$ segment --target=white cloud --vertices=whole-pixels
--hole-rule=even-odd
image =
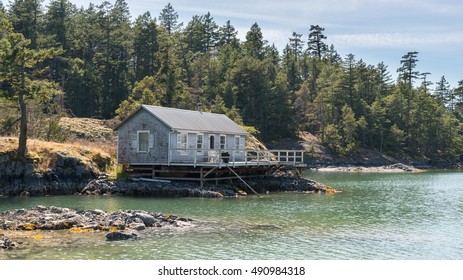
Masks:
[[[351,34],[334,34],[330,36],[330,41],[332,41],[335,46],[370,48],[397,48],[410,47],[422,49],[423,48],[429,48],[439,46],[453,46],[463,44],[463,32],[456,32],[442,33],[391,33]]]

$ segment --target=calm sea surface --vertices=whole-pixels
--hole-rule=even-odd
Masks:
[[[0,251],[0,259],[221,259],[430,259],[463,259],[463,172],[436,172],[388,174],[307,172],[306,176],[334,187],[342,192],[331,195],[324,194],[277,193],[264,195],[260,198],[254,197],[226,199],[209,199],[187,198],[175,199],[65,196],[0,198],[0,211],[21,208],[29,208],[39,204],[43,205],[87,209],[100,209],[111,212],[123,209],[140,209],[155,212],[172,213],[196,220],[194,227],[178,229],[161,229],[144,231],[139,239],[119,242],[106,242],[103,233],[79,234],[64,232],[42,233],[40,239],[26,238],[24,249],[9,251]]]

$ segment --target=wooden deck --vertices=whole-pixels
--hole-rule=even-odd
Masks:
[[[217,185],[219,181],[261,177],[269,175],[281,168],[287,168],[294,169],[300,174],[305,166],[304,161],[304,152],[300,150],[209,150],[186,149],[175,149],[170,152],[168,164],[133,164],[129,166],[127,170],[133,178],[148,178],[154,180],[162,180],[199,181],[202,187],[205,182],[214,181]],[[177,152],[181,157],[176,155]]]

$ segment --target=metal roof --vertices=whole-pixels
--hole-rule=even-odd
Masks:
[[[228,134],[233,134],[246,135],[249,133],[225,115],[221,114],[180,109],[165,107],[146,105],[142,105],[140,109],[144,109],[157,118],[173,130],[195,131],[204,132],[210,132]]]

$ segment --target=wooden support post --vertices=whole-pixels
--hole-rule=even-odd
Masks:
[[[226,167],[237,177],[251,190],[259,197],[261,196],[246,182],[231,168],[230,167]]]
[[[200,167],[200,187],[202,188],[204,184],[203,169],[203,167]]]

